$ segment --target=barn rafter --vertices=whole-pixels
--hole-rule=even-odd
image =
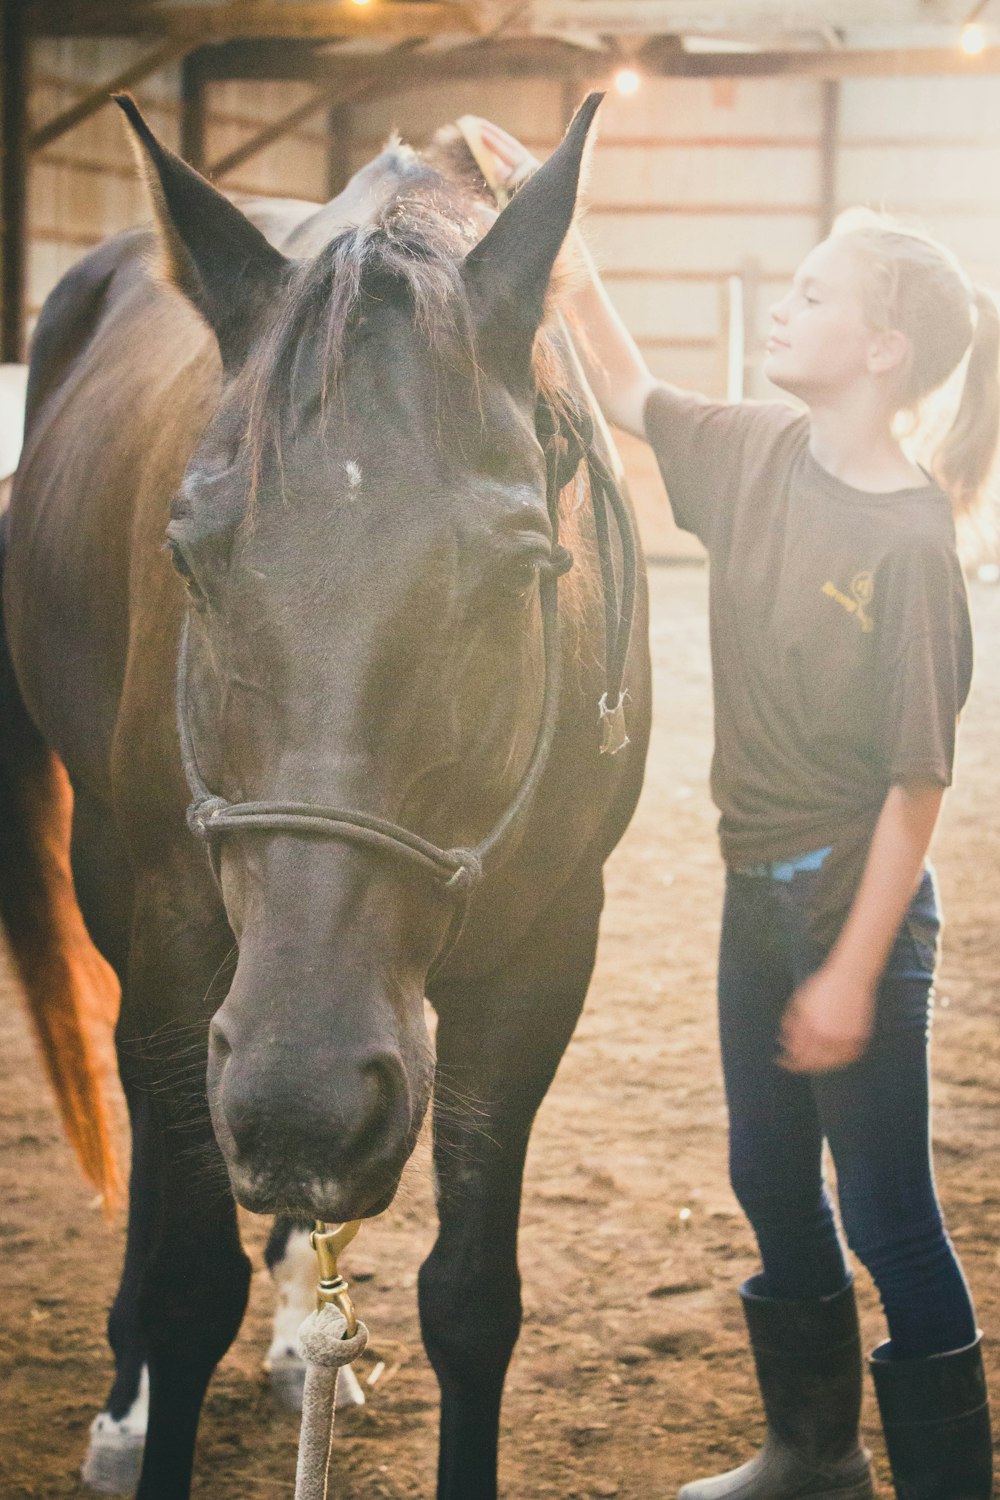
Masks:
[[[313,0],[309,3],[277,3],[271,0],[220,0],[213,4],[124,4],[119,0],[68,0],[35,0],[29,7],[29,22],[35,34],[54,36],[155,36],[175,38],[194,46],[205,40],[239,37],[293,37],[328,40],[350,37],[403,37],[472,33],[485,29],[474,7],[461,0],[379,0],[378,5],[358,5],[349,0]]]
[[[891,0],[891,25],[870,26],[870,0],[689,0],[368,0],[81,0],[1,0],[4,170],[0,201],[3,254],[2,354],[13,359],[22,348],[29,160],[100,111],[114,90],[132,89],[180,62],[180,148],[190,161],[222,179],[322,114],[332,141],[350,135],[350,108],[421,86],[497,80],[554,81],[570,103],[582,87],[609,79],[624,63],[651,78],[690,80],[789,78],[814,79],[823,91],[817,216],[828,224],[835,210],[840,85],[847,80],[1000,75],[1000,46],[988,44],[971,56],[954,45],[967,8],[963,0]],[[140,53],[45,118],[30,120],[27,105],[32,40],[57,38],[119,38]],[[248,80],[284,81],[302,86],[295,103],[208,157],[205,125],[213,86]],[[328,181],[340,181],[331,148]]]

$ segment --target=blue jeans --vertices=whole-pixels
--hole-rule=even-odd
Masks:
[[[840,1209],[847,1243],[873,1276],[881,1297],[895,1358],[919,1357],[964,1347],[977,1336],[969,1290],[944,1227],[935,1188],[930,1153],[928,1059],[930,1007],[940,921],[933,874],[927,869],[901,926],[879,986],[874,1034],[864,1055],[848,1068],[817,1075],[791,1075],[777,1062],[780,1022],[795,988],[822,964],[825,953],[809,932],[808,905],[820,869],[787,870],[780,877],[728,870],[719,967],[720,1034],[730,1125],[731,1184],[755,1232],[763,1262],[764,1292],[779,1299],[829,1296],[843,1287],[849,1274],[822,1171],[822,1141],[828,1141],[836,1168]]]

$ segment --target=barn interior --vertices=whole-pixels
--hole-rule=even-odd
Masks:
[[[719,395],[764,395],[759,366],[767,309],[800,259],[845,208],[863,203],[923,226],[954,250],[975,280],[992,286],[1000,268],[1000,13],[985,0],[632,0],[184,0],[6,0],[3,5],[2,360],[21,360],[41,303],[67,267],[98,240],[147,216],[122,122],[108,100],[113,89],[131,89],[158,134],[226,191],[326,200],[396,131],[417,148],[442,124],[468,111],[494,118],[541,155],[552,149],[581,97],[593,86],[608,89],[586,196],[586,233],[616,303],[655,375]],[[649,555],[699,556],[699,545],[672,527],[648,451],[625,438],[623,449]]]
[[[395,130],[416,147],[466,111],[491,117],[544,156],[588,89],[607,89],[585,195],[585,233],[615,303],[657,376],[725,399],[772,394],[759,371],[769,304],[844,209],[864,204],[928,229],[955,252],[973,279],[1000,294],[1000,0],[0,0],[0,364],[24,362],[41,305],[69,266],[107,236],[148,218],[148,207],[112,91],[130,90],[158,135],[227,192],[328,200]],[[706,580],[701,544],[673,524],[651,452],[622,434],[619,439],[651,572],[656,718],[643,802],[623,846],[610,863],[599,962],[584,1016],[535,1127],[520,1229],[526,1323],[504,1401],[502,1492],[528,1500],[654,1500],[693,1476],[742,1461],[763,1427],[734,1287],[754,1264],[754,1243],[726,1180],[725,1117],[713,1003],[722,879],[708,785],[712,740]],[[0,952],[0,1241],[3,1247],[0,1336],[0,1494],[13,1500],[81,1500],[93,1492],[76,1476],[112,1370],[102,1331],[121,1265],[123,1222],[109,1225],[76,1170],[42,1079],[11,968]],[[941,1196],[977,1302],[996,1392],[1000,1191],[985,1165],[999,1152],[996,747],[1000,734],[998,554],[979,552],[968,568],[979,664],[934,857],[949,918],[934,1024],[936,1158]],[[421,1348],[414,1285],[434,1233],[430,1151],[424,1138],[393,1209],[365,1230],[346,1266],[373,1340],[359,1371],[369,1407],[337,1420],[333,1492],[342,1500],[408,1500],[433,1493],[437,1415],[435,1381]],[[197,1497],[291,1495],[298,1419],[280,1410],[260,1369],[275,1315],[261,1220],[241,1216],[255,1268],[248,1321],[213,1382],[200,1440]],[[858,1270],[865,1348],[884,1337],[878,1296]],[[886,1495],[889,1470],[870,1391],[861,1423]]]

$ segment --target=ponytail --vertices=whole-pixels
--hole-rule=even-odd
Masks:
[[[929,437],[925,400],[939,390],[967,357],[965,377],[957,412],[930,464],[936,480],[951,497],[956,520],[985,541],[992,531],[987,506],[987,489],[1000,438],[1000,314],[992,294],[972,285],[953,253],[931,237],[884,216],[857,209],[840,216],[833,232],[838,242],[854,252],[867,316],[874,328],[901,330],[909,342],[909,355],[902,368],[896,393],[898,412],[909,414],[925,440]]]
[[[981,288],[975,288],[974,299],[977,314],[960,402],[952,425],[934,456],[932,469],[936,479],[952,498],[956,519],[966,521],[982,520],[985,507],[985,488],[995,459],[1000,433],[1000,315],[993,297]]]

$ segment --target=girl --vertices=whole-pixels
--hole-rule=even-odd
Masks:
[[[973,646],[953,519],[974,513],[997,445],[999,404],[997,310],[938,243],[874,221],[830,237],[807,255],[787,293],[772,309],[764,373],[806,406],[802,415],[784,403],[721,404],[656,382],[613,308],[577,236],[585,276],[574,298],[586,371],[607,419],[652,444],[677,522],[708,548],[716,739],[711,780],[727,874],[718,985],[732,1184],[757,1236],[763,1269],[740,1288],[768,1424],[763,1450],[737,1471],[684,1485],[681,1500],[860,1500],[873,1494],[868,1455],[859,1442],[860,1345],[852,1282],[822,1175],[822,1144],[832,1148],[846,1239],[878,1284],[890,1335],[870,1359],[898,1500],[987,1500],[992,1493],[992,1443],[979,1337],[967,1286],[942,1222],[930,1162],[926,1044],[940,920],[927,851],[952,769],[956,720],[968,693]],[[896,420],[942,384],[968,353],[961,407],[930,474],[913,464],[895,438]],[[504,187],[528,174],[534,160],[510,135],[482,120],[478,125]]]

